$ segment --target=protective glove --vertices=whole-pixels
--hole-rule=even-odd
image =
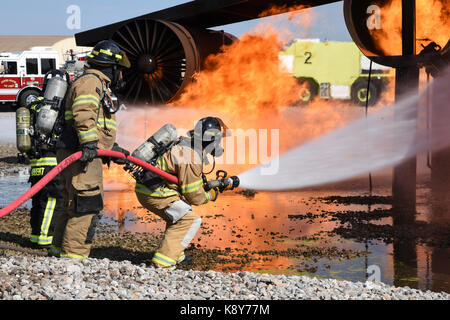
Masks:
[[[111,150],[114,151],[119,152],[125,154],[125,156],[129,156],[130,154],[131,153],[127,150],[122,148],[116,143],[115,142]],[[129,160],[125,159],[112,158],[112,161],[117,164],[122,165],[124,165],[128,163],[128,161]]]
[[[209,193],[210,196],[211,198],[210,202],[211,201],[215,202],[217,200],[219,192],[218,188],[212,188],[214,189],[210,189],[207,193]]]
[[[82,155],[79,161],[86,164],[89,162],[92,162],[94,158],[98,155],[97,149],[98,141],[92,141],[82,144],[81,145]]]

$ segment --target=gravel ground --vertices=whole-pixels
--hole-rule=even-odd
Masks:
[[[450,300],[450,294],[442,293],[426,292],[406,287],[398,288],[383,284],[340,281],[332,279],[321,279],[298,276],[272,275],[247,272],[225,273],[210,271],[189,271],[172,268],[168,269],[155,269],[144,264],[135,265],[128,261],[112,261],[108,259],[89,259],[78,261],[64,258],[19,256],[10,256],[3,254],[0,258],[0,299],[7,300],[177,300],[308,300],[356,299],[407,300],[425,299],[430,300]]]

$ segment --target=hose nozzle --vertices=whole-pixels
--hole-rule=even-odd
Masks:
[[[240,182],[239,178],[236,176],[230,176],[232,177],[227,177],[215,180],[210,180],[206,182],[205,187],[205,191],[209,191],[209,190],[217,188],[221,193],[224,191],[228,190],[232,190],[237,187],[239,186]]]

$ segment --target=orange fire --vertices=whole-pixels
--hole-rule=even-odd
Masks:
[[[231,113],[245,113],[245,117],[253,117],[267,111],[278,111],[283,108],[294,103],[298,98],[299,88],[297,82],[290,74],[282,72],[278,56],[280,51],[280,44],[277,34],[273,32],[265,34],[246,34],[238,41],[224,49],[224,53],[213,55],[207,58],[206,65],[207,69],[199,74],[195,83],[188,87],[186,91],[175,104],[182,106],[200,108],[206,108],[214,110],[226,110]]]
[[[263,23],[243,36],[240,40],[229,46],[223,48],[221,53],[208,57],[205,70],[198,74],[194,83],[187,87],[183,95],[168,108],[158,108],[150,109],[146,107],[127,113],[124,125],[119,125],[119,144],[132,151],[166,123],[171,123],[181,130],[180,135],[184,135],[185,131],[191,129],[200,118],[207,116],[216,116],[222,118],[230,129],[244,131],[244,133],[255,132],[259,143],[265,140],[267,145],[266,158],[255,154],[255,150],[249,150],[250,139],[246,136],[245,163],[237,161],[241,151],[237,150],[238,138],[226,138],[224,142],[225,152],[216,169],[223,168],[233,174],[238,174],[296,146],[321,135],[356,118],[343,112],[342,101],[327,101],[318,97],[311,103],[305,106],[293,106],[300,98],[302,88],[292,74],[283,69],[279,56],[285,41],[286,29],[281,29],[273,23],[287,20],[305,28],[309,28],[317,15],[312,8],[297,11],[305,7],[284,8],[274,7],[260,16],[289,11],[288,15],[282,15]],[[275,153],[271,151],[271,134],[278,129],[279,145]],[[105,171],[105,176],[113,178],[119,177],[121,183],[129,184],[129,177],[124,178],[112,171]]]
[[[239,138],[235,136],[224,139],[225,152],[215,169],[224,169],[234,176],[298,145],[313,139],[364,115],[363,109],[349,104],[347,108],[341,107],[347,103],[340,101],[327,101],[318,97],[308,105],[294,106],[300,97],[301,87],[292,75],[283,69],[279,56],[285,41],[286,29],[281,31],[271,23],[265,22],[231,45],[223,48],[223,52],[209,57],[206,62],[207,68],[197,75],[195,82],[186,88],[185,93],[168,107],[160,108],[150,108],[146,106],[118,113],[119,144],[131,151],[135,149],[166,123],[171,123],[179,129],[179,135],[185,135],[186,131],[192,129],[199,119],[206,116],[220,117],[235,134],[239,129],[245,133],[255,133],[258,145],[256,150],[250,148],[250,138],[245,136],[245,149],[238,150]],[[115,169],[113,165],[110,170],[105,169],[105,175],[114,189],[124,185],[134,189],[134,180],[120,168]],[[300,11],[290,11],[287,20],[308,28],[316,15],[312,8]],[[272,148],[271,134],[277,130],[279,135],[278,139],[279,145],[273,152]],[[261,154],[261,142],[265,142],[267,150],[264,157]],[[275,9],[285,13],[286,9],[270,8],[272,15]],[[238,162],[243,151],[245,162]],[[210,170],[212,166],[207,166],[205,173]],[[276,18],[279,23],[282,16]]]
[[[259,18],[270,16],[286,13],[290,13],[288,15],[288,20],[291,21],[297,18],[300,10],[302,10],[310,8],[310,6],[306,5],[301,5],[289,6],[286,4],[281,6],[277,6],[273,5],[268,9],[259,14]]]
[[[444,47],[450,38],[450,0],[416,0],[416,54],[422,50],[421,44],[427,45],[431,40]],[[402,55],[402,0],[392,0],[385,5],[381,7],[381,29],[374,29],[370,31],[378,47],[387,55]]]

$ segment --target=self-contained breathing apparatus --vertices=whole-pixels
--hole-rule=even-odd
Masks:
[[[144,161],[154,166],[156,165],[157,160],[169,150],[179,139],[176,127],[170,124],[166,124],[156,132],[133,152],[132,156]],[[138,183],[144,183],[144,181],[148,184],[156,184],[162,181],[160,177],[149,171],[144,171],[141,167],[130,164],[124,165],[124,170],[128,171]]]
[[[181,142],[183,138],[178,138],[177,128],[170,124],[166,124],[134,151],[131,155],[154,166],[156,165],[158,160],[173,146]],[[223,170],[216,171],[216,180],[207,180],[206,174],[202,172],[202,177],[204,184],[205,191],[216,189],[221,192],[228,190],[232,190],[239,186],[239,179],[236,175],[231,177]],[[144,170],[140,167],[128,163],[123,169],[129,172],[138,183],[143,184],[150,188],[158,187],[164,181],[158,175],[150,171]],[[210,141],[209,143],[215,146],[219,152],[205,150],[215,156],[219,156],[224,152],[220,145],[220,138],[213,143]],[[189,132],[189,136],[194,140],[195,129]],[[224,123],[219,119],[221,124]]]
[[[64,103],[67,89],[70,85],[70,77],[66,72],[58,70],[51,70],[44,77],[44,86],[43,84],[44,93],[43,97],[26,106],[18,108],[16,112],[16,122],[17,148],[22,155],[19,154],[19,158],[23,158],[25,154],[38,159],[41,155],[41,150],[49,150],[54,148],[62,132],[64,124]]]
[[[57,70],[51,70],[44,77],[44,93],[43,97],[26,106],[18,108],[16,112],[16,136],[19,162],[25,162],[25,155],[35,158],[40,158],[41,150],[54,149],[64,129],[65,118],[64,120],[66,94],[71,84],[69,75],[65,71]],[[101,102],[106,114],[114,114],[120,109],[120,100],[108,89],[103,81],[97,74],[91,73],[86,73],[76,79],[89,75],[93,75],[97,77],[102,84],[102,93],[98,90],[97,92],[101,98]],[[109,90],[110,96],[106,93]]]

